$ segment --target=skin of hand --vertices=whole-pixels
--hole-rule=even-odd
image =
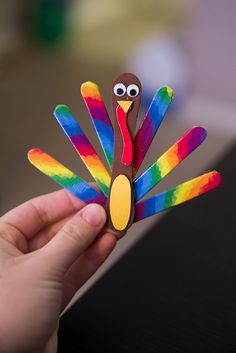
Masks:
[[[10,211],[0,218],[0,349],[1,353],[50,353],[55,353],[57,349],[57,332],[59,316],[77,291],[95,272],[115,247],[116,239],[115,235],[105,230],[106,214],[101,206],[93,204],[87,206],[64,189],[50,194],[38,197],[27,202]]]

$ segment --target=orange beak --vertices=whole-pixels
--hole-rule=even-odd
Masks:
[[[117,101],[117,102],[124,112],[127,113],[130,109],[133,103],[132,101],[124,100],[122,101]]]

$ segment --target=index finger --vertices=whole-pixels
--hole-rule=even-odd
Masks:
[[[85,204],[85,203],[71,194],[63,189],[58,191],[41,196],[35,198],[26,202],[5,214],[5,215],[1,217],[0,222],[13,226],[16,229],[28,240],[30,239],[43,228],[48,225],[58,221],[66,217],[82,208]]]

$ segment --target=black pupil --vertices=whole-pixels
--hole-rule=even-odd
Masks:
[[[123,88],[118,88],[117,90],[117,94],[120,95],[122,95],[124,92]]]
[[[130,91],[130,95],[133,96],[135,96],[137,93],[136,89],[131,89]]]

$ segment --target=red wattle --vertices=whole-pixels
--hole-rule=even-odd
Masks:
[[[116,110],[116,113],[119,126],[121,131],[123,142],[123,149],[122,156],[121,160],[124,165],[129,166],[131,165],[133,158],[133,147],[132,142],[128,128],[127,123],[127,115],[119,105]]]

